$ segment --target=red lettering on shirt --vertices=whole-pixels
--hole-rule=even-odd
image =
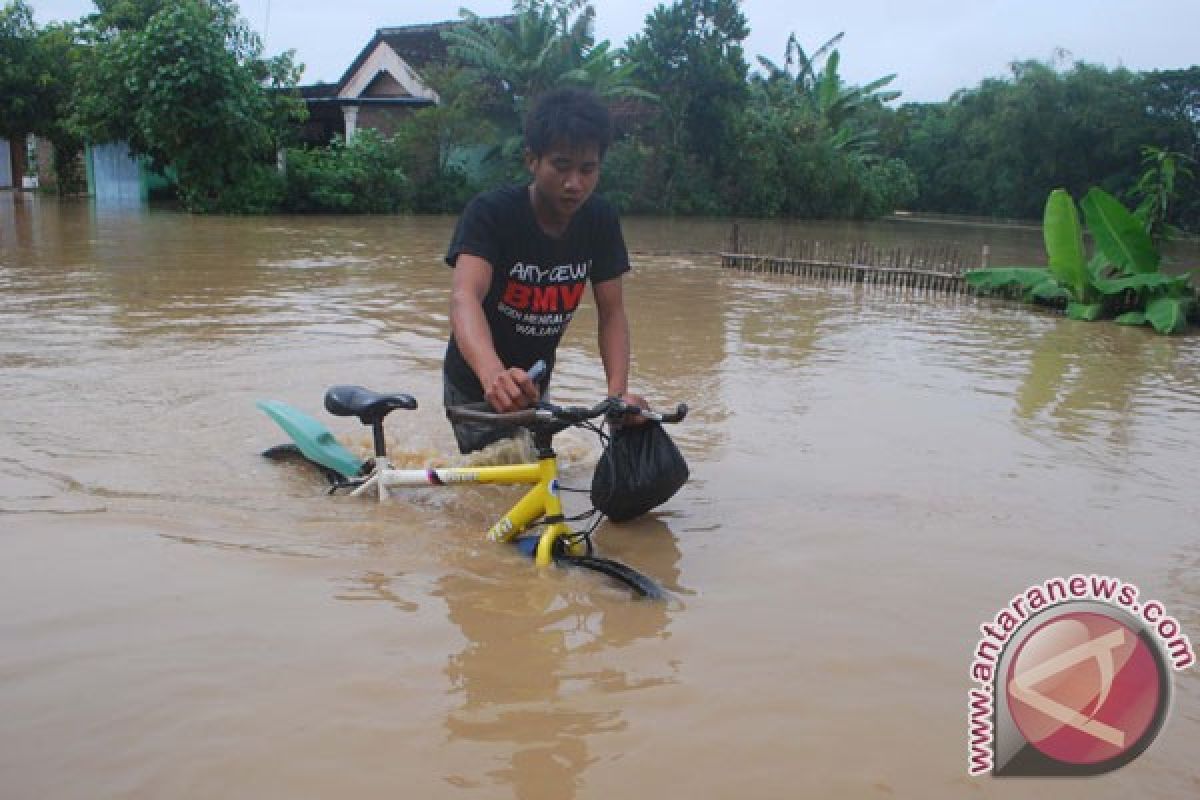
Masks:
[[[584,282],[571,285],[562,285],[560,289],[562,301],[562,309],[566,311],[574,311],[580,302],[584,291],[585,286]]]
[[[514,309],[523,311],[527,310],[537,313],[544,313],[562,311],[573,312],[581,301],[585,287],[584,283],[565,285],[533,286],[510,279],[502,296],[502,303]]]
[[[532,295],[532,312],[549,312],[559,310],[559,287],[553,285],[544,287],[534,287]]]
[[[525,309],[529,306],[533,288],[525,284],[509,280],[502,298],[502,302],[513,308],[521,310]]]

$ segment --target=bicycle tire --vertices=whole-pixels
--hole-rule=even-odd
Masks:
[[[562,566],[583,568],[602,574],[627,588],[637,596],[651,600],[660,601],[666,599],[666,592],[651,578],[624,564],[610,559],[593,556],[581,556],[561,555],[556,558],[556,563]]]

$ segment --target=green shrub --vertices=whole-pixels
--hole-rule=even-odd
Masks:
[[[402,167],[404,153],[394,140],[382,136],[376,131],[364,129],[358,131],[350,143],[337,137],[327,148],[291,149],[287,150],[287,167],[283,207],[287,211],[305,213],[393,213],[413,210],[413,191]]]
[[[198,209],[205,211],[232,214],[268,214],[278,212],[282,206],[284,194],[284,177],[274,165],[256,164],[247,167],[235,181],[224,189],[218,197]]]

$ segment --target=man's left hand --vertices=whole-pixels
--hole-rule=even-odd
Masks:
[[[651,405],[640,395],[629,392],[626,392],[619,395],[619,399],[627,405],[649,410]],[[618,426],[635,426],[645,424],[647,418],[635,413],[624,413],[617,422]]]

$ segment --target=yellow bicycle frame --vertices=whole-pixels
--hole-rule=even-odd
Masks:
[[[487,538],[496,542],[510,542],[540,519],[549,518],[544,534],[540,535],[534,561],[540,566],[552,565],[554,548],[557,539],[572,532],[563,519],[563,509],[559,493],[557,461],[556,457],[543,457],[536,462],[516,465],[400,470],[385,468],[380,476],[383,491],[389,486],[468,484],[532,485],[531,489],[486,533]],[[586,553],[586,547],[581,541],[569,544],[568,552],[578,556]]]

